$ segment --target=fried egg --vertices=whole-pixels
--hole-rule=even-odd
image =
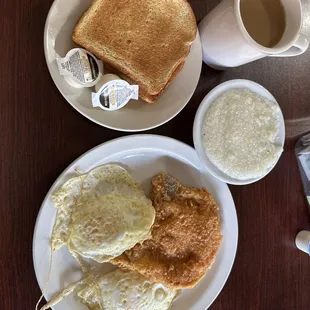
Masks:
[[[86,285],[85,288],[78,292],[77,294],[81,300],[89,309],[96,310],[130,310],[134,309],[145,310],[165,310],[169,309],[171,304],[175,297],[179,294],[179,290],[165,287],[164,285],[147,280],[145,277],[134,271],[124,271],[120,269],[117,269]]]
[[[85,258],[89,258],[101,263],[106,262],[113,258],[118,256],[128,249],[132,248],[135,244],[148,238],[150,234],[150,229],[153,224],[155,216],[155,211],[150,200],[146,197],[141,185],[135,181],[125,169],[115,164],[110,164],[97,167],[88,173],[72,178],[52,195],[52,201],[58,210],[51,240],[53,250],[57,250],[65,244],[71,253],[77,254]]]

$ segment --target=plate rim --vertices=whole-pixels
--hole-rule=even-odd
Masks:
[[[37,269],[35,261],[35,243],[40,219],[45,205],[51,194],[54,190],[56,186],[60,179],[66,175],[71,168],[75,166],[77,162],[86,156],[99,149],[109,144],[116,143],[120,143],[125,140],[139,139],[143,139],[147,140],[156,139],[164,140],[176,143],[186,148],[192,152],[196,157],[198,162],[200,163],[198,155],[193,147],[183,142],[173,138],[165,136],[152,134],[135,134],[137,135],[132,135],[120,137],[104,142],[90,149],[79,156],[68,165],[59,175],[50,187],[41,204],[36,220],[33,233],[32,248],[32,253],[33,265],[37,282],[39,287],[42,293],[42,288],[39,282],[37,274]],[[221,184],[226,187],[228,191],[229,197],[232,203],[234,215],[234,229],[236,230],[236,234],[233,246],[233,250],[230,262],[226,266],[226,274],[216,290],[213,291],[212,297],[208,302],[205,309],[208,309],[221,292],[227,281],[231,273],[235,260],[237,252],[239,235],[239,230],[238,217],[233,197],[229,188],[227,184],[215,178],[217,182],[223,183]],[[200,166],[196,166],[191,160],[190,163],[195,168],[202,172],[206,173],[206,171],[202,170]],[[187,158],[183,157],[181,153],[175,152],[182,158],[188,160]],[[214,176],[208,172],[207,172],[210,176],[214,178]],[[166,150],[163,147],[162,150]],[[45,292],[44,295],[45,298]]]
[[[167,119],[161,122],[156,125],[154,125],[139,129],[128,129],[119,127],[115,127],[103,124],[88,115],[76,107],[73,103],[73,101],[67,98],[64,93],[56,82],[56,78],[53,76],[52,72],[51,67],[47,60],[48,58],[48,27],[49,23],[48,22],[51,17],[52,11],[56,6],[58,1],[65,1],[63,0],[54,0],[48,12],[45,22],[43,38],[44,52],[45,62],[48,69],[50,75],[54,84],[57,88],[66,102],[70,104],[70,106],[74,108],[77,112],[90,121],[95,123],[100,126],[117,131],[124,132],[129,132],[136,133],[145,131],[153,129],[161,126],[167,123],[174,118],[185,108],[192,98],[196,90],[201,76],[202,66],[202,48],[199,30],[197,25],[197,32],[196,37],[193,43],[197,40],[199,45],[198,47],[200,51],[201,59],[201,64],[199,69],[199,73],[196,78],[197,80],[195,84],[195,88],[191,91],[191,95],[188,100],[182,105],[180,109]]]

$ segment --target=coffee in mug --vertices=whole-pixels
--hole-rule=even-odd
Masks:
[[[245,28],[249,35],[259,44],[265,47],[271,48],[278,44],[282,38],[286,26],[285,11],[281,0],[240,0],[240,7],[241,17]]]
[[[308,37],[301,33],[302,19],[302,9],[301,0],[223,0],[199,23],[199,29],[203,50],[203,59],[205,63],[213,68],[221,70],[239,66],[264,57],[288,57],[300,55],[306,51],[309,45],[309,41]]]

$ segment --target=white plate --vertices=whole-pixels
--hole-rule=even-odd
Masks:
[[[78,89],[69,85],[59,73],[56,62],[56,55],[65,56],[70,49],[77,46],[72,40],[72,32],[79,19],[88,8],[92,2],[91,0],[55,0],[51,8],[47,18],[44,33],[44,46],[46,61],[51,75],[57,87],[64,97],[76,110],[89,119],[98,124],[113,129],[123,131],[134,132],[141,131],[157,127],[167,122],[178,114],[186,105],[192,96],[197,86],[200,75],[202,63],[202,51],[200,39],[198,32],[197,35],[183,69],[174,81],[169,86],[163,95],[153,104],[147,104],[141,100],[137,101],[132,101],[121,110],[112,112],[104,111],[98,108],[92,108],[91,101],[91,89],[87,88]]]
[[[237,185],[244,185],[253,183],[258,181],[267,175],[273,169],[277,162],[266,172],[266,174],[258,178],[243,180],[238,180],[227,175],[216,167],[211,161],[206,154],[202,143],[201,130],[205,114],[211,104],[217,97],[231,89],[245,88],[266,98],[275,104],[279,106],[280,110],[279,121],[279,130],[276,141],[275,143],[284,147],[285,137],[285,124],[282,112],[278,103],[272,94],[265,88],[259,84],[249,80],[241,79],[235,79],[222,83],[210,91],[202,101],[197,111],[195,118],[193,129],[193,138],[196,151],[201,162],[204,168],[217,178],[225,183]]]
[[[56,211],[50,199],[51,194],[68,179],[76,175],[76,168],[81,172],[87,172],[99,165],[114,162],[125,166],[134,178],[143,184],[145,191],[149,192],[151,178],[160,172],[166,172],[172,175],[188,186],[206,187],[214,197],[219,205],[222,224],[223,241],[215,262],[212,268],[195,288],[183,291],[181,295],[174,303],[173,309],[180,310],[203,310],[210,306],[224,285],[233,265],[237,247],[238,229],[237,218],[233,200],[228,186],[207,173],[201,173],[199,169],[200,162],[193,148],[176,140],[166,137],[151,135],[138,135],[116,139],[98,146],[83,155],[69,166],[60,176],[53,185],[44,200],[36,222],[33,240],[33,257],[35,271],[39,285],[42,289],[47,278],[49,266],[50,248],[49,242],[55,219]],[[53,260],[51,278],[45,296],[48,300],[56,293],[61,290],[67,285],[80,277],[79,268],[65,247],[53,254]],[[53,308],[59,310],[67,310],[71,309],[80,310],[87,309],[72,295]],[[111,264],[105,264],[107,270],[111,269]]]

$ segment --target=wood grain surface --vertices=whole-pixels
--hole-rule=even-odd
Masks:
[[[34,272],[32,258],[32,235],[39,208],[49,188],[61,172],[77,157],[96,145],[125,134],[98,126],[77,113],[63,98],[53,83],[45,63],[43,48],[43,28],[52,0],[0,0],[0,142],[1,183],[0,212],[0,309],[10,310],[23,309],[33,309],[40,294]],[[278,165],[266,178],[256,184],[240,187],[231,187],[239,219],[239,245],[233,270],[223,290],[211,307],[212,310],[274,310],[310,310],[310,258],[296,249],[294,243],[295,234],[302,229],[310,229],[309,215],[293,150],[297,135],[310,129],[310,49],[303,56],[292,58],[268,58],[225,72],[217,72],[204,65],[198,87],[191,101],[178,116],[165,125],[149,132],[169,136],[192,145],[192,126],[195,113],[200,102],[209,91],[221,82],[234,78],[246,78],[260,83],[273,93],[282,108],[287,124],[288,137],[285,147],[285,151]],[[191,0],[198,21],[217,5],[218,0]],[[304,0],[304,32],[310,35],[310,3]]]

